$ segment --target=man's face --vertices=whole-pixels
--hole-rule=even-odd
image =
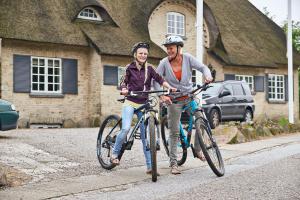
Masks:
[[[175,45],[169,45],[165,48],[167,48],[167,52],[169,59],[172,59],[176,57],[177,51],[177,46]],[[179,49],[181,47],[178,47],[178,52],[180,52]]]

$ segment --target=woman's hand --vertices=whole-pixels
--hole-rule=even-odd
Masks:
[[[160,98],[161,102],[165,103],[169,105],[172,104],[172,101],[170,97],[162,95],[161,97],[160,95]]]
[[[205,83],[210,83],[214,80],[213,79],[212,77],[205,77]]]
[[[121,92],[121,96],[122,95],[126,96],[128,93],[129,92],[127,88],[122,88]]]

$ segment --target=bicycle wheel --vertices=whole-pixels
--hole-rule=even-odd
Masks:
[[[101,125],[98,135],[97,142],[97,155],[99,162],[103,168],[110,170],[111,169],[115,167],[110,161],[110,160],[112,153],[112,149],[114,145],[116,138],[116,137],[119,132],[121,128],[121,121],[119,116],[115,115],[109,115],[103,122]]]
[[[156,139],[155,124],[155,120],[153,116],[150,116],[148,120],[148,129],[146,129],[148,133],[147,136],[151,137],[150,138],[150,148],[151,156],[152,174],[152,181],[155,182],[157,181],[157,144]]]
[[[167,116],[164,116],[161,121],[161,135],[164,147],[167,154],[169,157],[169,135],[170,131],[168,127],[168,123]],[[177,164],[180,166],[184,164],[187,158],[187,149],[185,143],[178,138],[177,151]]]
[[[213,137],[211,132],[202,120],[197,120],[195,125],[196,127],[196,134],[198,134],[199,143],[205,157],[210,167],[215,174],[219,177],[223,176],[225,172],[224,163],[220,152],[217,144],[214,138]]]

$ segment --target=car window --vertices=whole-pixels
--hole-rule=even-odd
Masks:
[[[242,87],[241,84],[233,84],[233,87],[234,95],[244,95],[244,92]]]
[[[208,85],[213,87],[209,87],[206,91],[203,92],[204,95],[214,96],[219,94],[218,93],[222,85],[221,83],[211,83]]]
[[[242,85],[244,90],[246,94],[247,95],[251,95],[251,93],[249,85],[247,83],[243,83]]]
[[[223,87],[223,88],[222,92],[226,90],[229,91],[230,91],[231,95],[233,95],[233,89],[231,84],[225,84]]]

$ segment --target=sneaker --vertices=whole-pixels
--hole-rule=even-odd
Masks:
[[[120,162],[117,156],[112,156],[110,160],[110,162],[114,165],[119,165],[120,163]]]
[[[202,151],[201,150],[197,152],[196,153],[196,157],[200,159],[201,161],[205,162],[206,160],[206,159]]]
[[[181,172],[178,167],[177,165],[173,165],[171,168],[171,174],[178,175],[176,174],[181,174]]]

